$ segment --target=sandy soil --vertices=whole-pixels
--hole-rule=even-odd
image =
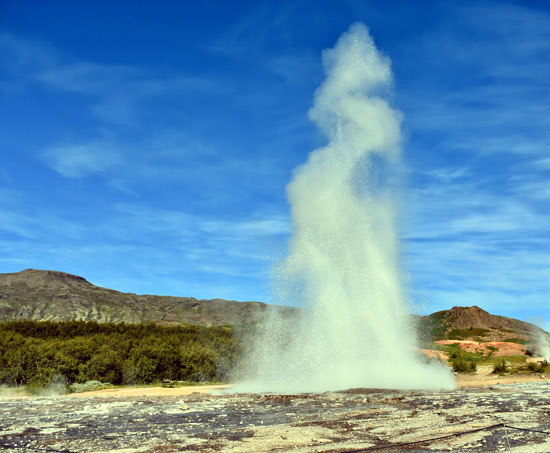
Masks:
[[[68,394],[63,396],[71,398],[79,398],[100,397],[104,398],[163,397],[174,397],[185,396],[193,394],[218,394],[231,388],[231,384],[218,384],[216,385],[202,385],[178,387],[174,388],[160,387],[126,387]],[[455,373],[455,377],[458,388],[486,387],[502,385],[527,383],[536,382],[550,382],[550,378],[535,373],[525,374],[498,375],[492,374],[492,366],[479,366],[476,373]],[[11,391],[5,390],[0,393],[0,400],[4,400],[18,398],[33,398],[31,394],[13,390]],[[45,394],[39,396],[46,396],[55,397],[60,395],[53,393],[49,395]]]
[[[23,398],[28,399],[39,397],[48,397],[53,398],[61,396],[71,398],[88,398],[92,397],[107,398],[123,398],[146,397],[178,397],[196,394],[217,394],[224,390],[231,388],[231,384],[220,384],[216,385],[205,385],[187,386],[174,388],[158,387],[126,387],[75,393],[65,394],[60,393],[53,390],[49,391],[47,390],[37,395],[33,395],[18,389],[3,389],[0,392],[0,401],[4,400],[19,399]]]
[[[160,387],[131,387],[119,388],[69,394],[66,396],[77,398],[96,397],[126,397],[149,396],[185,396],[194,393],[217,393],[222,390],[232,387],[228,384],[216,385],[190,386],[172,388]]]
[[[522,374],[498,375],[492,374],[492,366],[479,366],[476,373],[467,373],[455,374],[457,385],[459,388],[482,387],[486,387],[498,385],[516,384],[534,382],[550,382],[549,379],[536,373]]]
[[[68,394],[62,396],[72,398],[87,398],[91,397],[110,398],[159,397],[177,397],[195,394],[218,394],[233,387],[229,384],[220,384],[216,385],[207,385],[187,386],[174,388],[158,387],[126,387]],[[487,387],[499,385],[517,384],[535,382],[550,382],[550,378],[542,377],[538,374],[516,374],[499,376],[491,373],[493,367],[487,366],[480,366],[476,373],[454,374],[458,388]],[[24,398],[32,398],[32,394],[21,392],[10,391],[0,392],[0,400]],[[41,395],[44,396],[56,397],[61,395],[53,394],[49,395]]]

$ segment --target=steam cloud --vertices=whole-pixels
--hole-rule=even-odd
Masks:
[[[327,145],[312,152],[305,164],[296,169],[286,192],[291,206],[293,229],[288,258],[276,270],[276,286],[281,298],[300,298],[306,307],[300,319],[289,319],[277,313],[272,315],[263,334],[248,359],[247,379],[239,388],[249,391],[296,392],[323,391],[355,387],[400,388],[453,388],[455,380],[441,364],[428,365],[418,356],[413,329],[407,311],[399,270],[399,246],[395,225],[396,207],[394,189],[399,171],[402,114],[390,106],[392,79],[389,59],[378,52],[366,27],[358,22],[340,37],[334,48],[322,52],[326,79],[316,91],[314,103],[309,115],[329,140]]]
[[[550,363],[550,336],[543,331],[537,331],[535,337],[538,350],[541,356]]]

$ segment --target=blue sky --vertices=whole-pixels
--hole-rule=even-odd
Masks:
[[[308,118],[314,91],[324,78],[321,56],[353,22],[363,21],[369,28],[378,48],[391,59],[395,80],[394,106],[403,112],[405,140],[400,227],[404,269],[414,310],[420,313],[476,304],[491,312],[527,320],[550,319],[550,9],[547,2],[457,2],[315,1],[94,2],[1,0],[0,7],[0,272],[15,272],[26,268],[55,269],[81,275],[95,284],[129,292],[243,300],[273,301],[268,278],[273,264],[284,256],[291,226],[284,189],[293,171],[324,139]]]

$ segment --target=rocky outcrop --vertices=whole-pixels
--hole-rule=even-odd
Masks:
[[[482,309],[476,306],[468,307],[460,307],[456,306],[447,312],[447,319],[450,326],[455,329],[483,328],[488,329],[505,330],[510,330],[518,333],[527,334],[534,326],[518,320],[501,316],[493,315]]]
[[[426,334],[435,339],[441,340],[445,339],[487,341],[499,341],[514,340],[528,341],[540,335],[544,336],[548,335],[545,331],[535,325],[515,319],[491,314],[477,306],[467,307],[460,307],[456,306],[448,310],[440,311],[421,318],[419,324]]]

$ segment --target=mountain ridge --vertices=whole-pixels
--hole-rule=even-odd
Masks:
[[[269,309],[279,310],[291,317],[301,311],[297,308],[277,306],[253,301],[242,302],[220,299],[205,300],[192,297],[181,297],[126,293],[94,285],[81,276],[53,270],[27,269],[16,273],[0,273],[0,321],[26,319],[30,320],[119,322],[134,323],[151,322],[159,324],[237,325],[241,326],[252,324],[260,320]],[[477,306],[467,307],[456,306],[424,316],[413,315],[422,340],[429,341],[440,339],[472,339],[478,341],[512,341],[527,342],[540,335],[549,335],[544,330],[532,324],[519,320],[491,314]]]
[[[64,272],[47,270],[27,269],[21,272],[0,274],[0,320],[16,320],[20,319],[62,321],[78,320],[104,322],[125,322],[129,323],[152,322],[162,324],[178,324],[185,323],[203,325],[244,325],[252,323],[260,319],[268,308],[268,304],[253,301],[241,302],[220,299],[204,300],[188,297],[141,295],[126,293],[94,285],[82,277]],[[288,313],[297,309],[291,307],[270,306]]]

